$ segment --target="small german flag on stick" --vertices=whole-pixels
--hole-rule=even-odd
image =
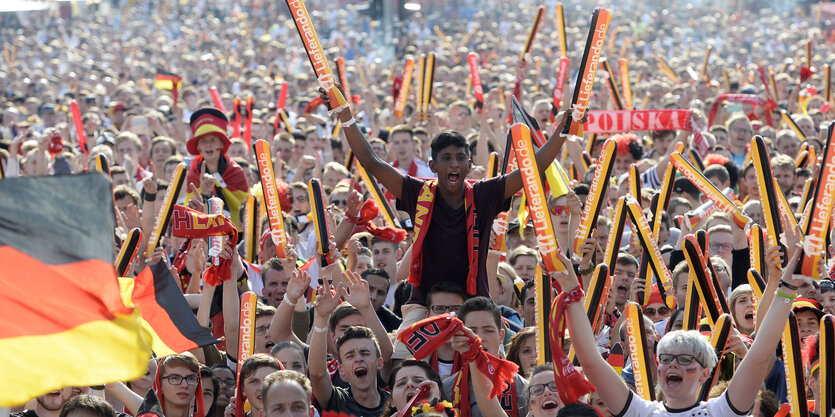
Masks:
[[[182,86],[182,77],[170,72],[162,70],[158,70],[156,74],[154,85],[156,89],[172,91],[173,99],[173,104],[176,108],[178,101],[178,92]]]

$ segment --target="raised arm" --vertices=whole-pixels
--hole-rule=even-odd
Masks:
[[[483,372],[478,369],[475,361],[471,361],[465,366],[469,366],[469,370],[473,391],[475,395],[474,399],[484,417],[507,417],[499,401],[499,395],[490,399],[488,394],[492,391],[493,382]],[[459,353],[464,354],[470,351],[470,340],[475,337],[474,333],[468,327],[462,327],[452,339],[452,347]]]
[[[381,372],[384,380],[388,378],[389,373],[391,369],[391,357],[393,350],[393,346],[390,338],[387,333],[371,303],[368,283],[358,274],[347,269],[343,274],[345,285],[342,293],[344,300],[351,304],[359,310],[364,320],[367,327],[371,329],[378,341],[381,355],[384,360],[383,368]]]
[[[757,327],[757,337],[743,360],[737,369],[727,389],[727,399],[736,410],[749,410],[753,407],[760,384],[750,382],[763,380],[772,368],[763,366],[775,353],[775,347],[780,341],[784,331],[792,304],[791,299],[785,296],[796,297],[796,291],[784,286],[779,289],[764,318],[761,327]],[[790,286],[800,286],[803,282],[803,278],[799,276],[795,278],[794,271],[803,248],[799,245],[795,245],[791,250],[787,267],[783,269],[781,280]]]
[[[354,121],[354,117],[349,106],[339,112],[339,118],[342,123],[344,133],[349,145],[357,160],[367,172],[373,176],[390,192],[399,199],[402,191],[403,175],[395,168],[386,162],[377,157],[370,145],[365,136]],[[327,95],[324,90],[320,89],[320,94],[325,102],[329,102]],[[337,85],[341,92],[341,86]]]
[[[273,318],[269,330],[271,339],[277,343],[284,341],[292,341],[300,346],[304,345],[292,330],[293,316],[294,309],[298,306],[298,302],[304,304],[305,300],[303,298],[304,293],[309,286],[311,278],[306,271],[294,270],[288,282],[286,292],[282,301],[279,305]]]
[[[630,390],[620,377],[599,353],[595,337],[582,303],[574,302],[567,306],[565,312],[567,316],[567,326],[571,336],[573,346],[587,379],[596,387],[602,401],[614,412],[619,412],[625,408],[629,396]],[[573,269],[568,267],[566,272],[550,274],[557,279],[563,291],[568,292],[578,287],[578,282]],[[557,251],[560,261],[567,265],[572,264],[561,251]]]
[[[327,369],[327,338],[329,334],[328,322],[332,312],[341,302],[338,294],[333,290],[332,286],[326,283],[317,290],[317,297],[314,307],[314,315],[313,330],[310,335],[310,346],[308,358],[309,374],[313,389],[313,393],[319,404],[325,406],[329,401],[333,392],[333,385]]]
[[[237,362],[238,356],[238,348],[240,312],[240,297],[238,291],[236,269],[233,265],[232,272],[232,278],[223,282],[222,287],[222,312],[224,320],[224,331],[226,342],[227,355]],[[237,252],[231,244],[231,238],[224,245],[224,249],[219,256],[230,256],[227,252],[231,249],[235,255]]]
[[[562,135],[562,131],[571,114],[571,109],[562,113],[558,127],[544,145],[536,153],[536,159],[540,174],[544,173],[556,157],[565,142],[567,137]],[[521,174],[518,169],[507,175],[505,186],[505,193],[504,198],[509,199],[519,191],[523,185]],[[509,153],[513,150],[507,150]]]

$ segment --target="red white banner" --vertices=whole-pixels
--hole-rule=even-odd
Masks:
[[[681,130],[691,130],[690,122],[691,114],[689,110],[603,110],[601,111],[590,111],[588,121],[583,127],[583,133],[590,134],[614,133],[634,131]]]

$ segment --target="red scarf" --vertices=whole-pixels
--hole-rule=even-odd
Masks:
[[[398,333],[397,337],[413,354],[416,360],[421,360],[429,356],[453,336],[464,326],[461,320],[449,313],[423,319]],[[476,336],[471,339],[471,349],[462,355],[463,363],[475,362],[478,369],[493,382],[493,387],[489,395],[490,399],[503,392],[506,386],[512,383],[518,367],[515,363],[493,356],[482,349],[482,343],[480,337]],[[463,365],[461,374],[469,368]]]
[[[774,126],[772,118],[771,111],[777,107],[777,103],[770,99],[764,99],[756,95],[750,94],[725,94],[718,97],[710,109],[708,121],[708,126],[712,126],[719,106],[725,101],[728,101],[736,103],[748,103],[755,106],[762,105],[766,106],[764,113],[765,114],[766,122],[769,126]]]
[[[203,238],[211,236],[220,236],[227,235],[237,243],[238,231],[228,218],[222,215],[210,215],[199,212],[180,205],[174,205],[172,220],[172,234],[177,237],[196,238]],[[231,278],[231,259],[221,259],[218,265],[212,265],[203,275],[204,282],[209,285],[216,286]]]
[[[415,237],[413,244],[410,273],[407,281],[418,288],[421,282],[423,261],[423,244],[430,227],[434,204],[437,193],[437,181],[425,181],[418,198],[416,214],[414,220]],[[469,270],[466,283],[466,292],[471,295],[476,294],[477,290],[476,280],[478,271],[478,258],[479,238],[476,230],[477,216],[474,200],[473,186],[468,182],[464,181],[465,195],[464,205],[466,211]]]
[[[568,293],[560,293],[552,303],[550,321],[550,343],[555,373],[555,381],[558,394],[565,405],[577,402],[579,398],[587,393],[595,392],[596,388],[577,371],[572,363],[564,353],[562,342],[565,331],[565,323],[564,311],[570,303],[582,301],[583,291],[578,287]]]
[[[455,384],[453,388],[453,407],[459,410],[459,417],[472,417],[472,404],[469,398],[469,366],[464,366],[461,370],[456,378]],[[516,386],[515,371],[510,380],[506,389],[499,394],[499,401],[502,408],[510,417],[518,417],[518,396]],[[494,392],[497,384],[493,384]]]
[[[418,168],[416,163],[413,158],[410,166],[408,171],[408,175],[412,177],[416,177],[417,175],[417,170]],[[392,165],[396,168],[399,168],[399,160],[395,160],[394,164]]]
[[[371,235],[391,242],[398,243],[406,239],[407,233],[405,230],[392,227],[380,227],[371,222],[378,217],[380,210],[373,199],[368,199],[363,204],[356,218],[346,211],[346,220],[356,225],[353,233],[356,234],[367,230]]]

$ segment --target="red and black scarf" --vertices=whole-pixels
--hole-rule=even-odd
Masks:
[[[455,401],[453,405],[461,411],[461,417],[470,417],[469,407],[462,405],[469,404],[469,367],[465,365],[473,361],[477,368],[494,383],[488,397],[489,399],[507,392],[515,397],[515,376],[519,367],[514,363],[487,353],[482,347],[482,340],[476,335],[471,341],[470,350],[462,355],[463,362],[453,391]],[[413,354],[416,360],[421,360],[429,356],[453,336],[464,326],[461,320],[449,314],[444,314],[421,320],[400,332],[397,337]],[[511,397],[511,403],[516,403]]]
[[[415,235],[412,252],[410,272],[407,282],[419,287],[421,282],[423,262],[423,244],[430,226],[435,200],[437,196],[437,181],[425,181],[418,197],[414,223]],[[469,182],[464,181],[465,194],[464,199],[464,204],[466,212],[467,242],[469,270],[466,282],[466,292],[471,295],[476,294],[477,290],[476,278],[478,273],[478,258],[479,238],[477,228],[477,214],[475,206],[473,187]]]
[[[216,215],[210,215],[175,204],[172,215],[172,233],[174,237],[197,238],[204,238],[212,236],[221,236],[225,235],[237,243],[238,231],[228,218],[220,214]],[[213,265],[203,274],[203,279],[206,284],[214,286],[220,285],[224,281],[231,278],[231,259],[221,259],[218,265]]]

